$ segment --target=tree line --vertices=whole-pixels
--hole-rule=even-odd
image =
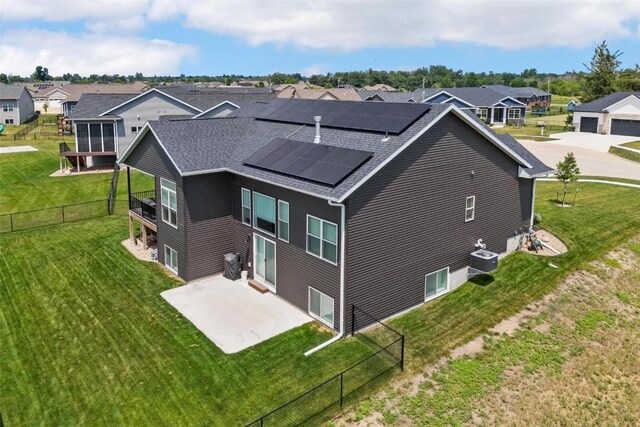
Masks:
[[[152,86],[164,83],[176,83],[217,82],[228,84],[242,80],[252,80],[273,85],[306,81],[316,86],[328,88],[351,86],[357,88],[378,84],[389,85],[401,91],[411,91],[421,88],[472,87],[497,84],[513,87],[537,87],[557,95],[580,97],[584,103],[616,91],[640,91],[640,65],[634,68],[620,69],[620,51],[610,52],[607,43],[604,41],[596,47],[590,63],[585,65],[586,71],[569,71],[562,74],[540,73],[534,68],[524,70],[520,73],[500,72],[465,72],[461,70],[454,70],[443,65],[434,65],[410,71],[396,71],[374,70],[339,72],[304,76],[299,73],[286,74],[277,72],[270,75],[262,76],[227,74],[216,76],[197,75],[189,76],[182,74],[178,76],[146,76],[139,72],[131,75],[108,74],[83,76],[76,74],[66,73],[60,76],[51,76],[46,67],[38,65],[31,76],[23,77],[0,73],[0,82],[8,83],[30,81],[69,81],[73,83],[91,83],[98,82],[125,83],[137,81],[145,81]]]

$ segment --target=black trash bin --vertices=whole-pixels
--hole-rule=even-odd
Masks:
[[[224,277],[231,280],[236,280],[241,278],[241,259],[240,254],[228,253],[224,255]]]

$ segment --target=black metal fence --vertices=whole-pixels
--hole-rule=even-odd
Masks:
[[[143,192],[131,193],[129,196],[129,210],[133,211],[142,217],[154,222],[156,221],[156,213],[155,190],[148,190]]]
[[[123,214],[127,212],[128,206],[128,202],[121,200],[117,200],[113,201],[113,209],[110,209],[110,201],[107,199],[52,207],[29,211],[11,213],[0,215],[0,233],[12,232],[66,223],[101,217],[113,214]]]
[[[352,305],[352,333],[356,339],[360,339],[372,347],[374,352],[348,368],[311,389],[285,404],[248,424],[247,427],[282,426],[317,425],[348,403],[362,396],[376,380],[383,379],[397,370],[404,370],[404,336],[357,307]],[[359,326],[367,326],[362,330]]]

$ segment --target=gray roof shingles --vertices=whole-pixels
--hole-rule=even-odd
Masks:
[[[0,84],[0,99],[11,100],[15,100],[19,99],[23,92],[27,89],[23,86],[11,85],[4,84]]]
[[[123,103],[132,99],[141,94],[110,94],[84,93],[80,98],[71,116],[72,119],[80,119],[97,118],[103,113],[118,106]]]
[[[575,107],[573,112],[605,112],[608,107],[630,96],[634,96],[640,99],[640,92],[616,92],[593,101]]]
[[[374,152],[372,158],[357,169],[343,181],[333,188],[327,186],[244,165],[242,161],[277,137],[313,142],[315,131],[313,126],[264,121],[245,116],[224,118],[149,122],[149,126],[158,137],[172,159],[183,174],[198,173],[217,170],[227,170],[328,199],[338,200],[368,174],[388,158],[400,147],[418,132],[436,119],[450,105],[434,104],[431,109],[401,134],[390,136],[385,142],[382,134],[324,127],[320,130],[323,144]],[[529,171],[533,174],[550,170],[512,138],[500,138],[504,143],[515,151],[534,167]]]

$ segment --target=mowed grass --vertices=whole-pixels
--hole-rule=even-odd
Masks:
[[[637,234],[640,229],[640,190],[603,184],[579,183],[580,190],[576,206],[569,208],[557,207],[556,192],[561,186],[554,182],[538,182],[536,210],[542,217],[542,226],[560,238],[570,248],[567,253],[552,259],[521,253],[515,253],[500,261],[500,269],[491,275],[489,281],[468,282],[457,290],[389,322],[407,337],[407,361],[410,368],[419,369],[426,364],[435,362],[455,348],[465,343],[554,289],[565,276],[585,263],[598,257]],[[558,268],[550,267],[549,262],[555,264]]]
[[[135,260],[119,242],[127,237],[125,217],[109,217],[42,229],[0,235],[0,410],[6,426],[69,425],[133,425],[137,426],[176,425],[241,425],[259,417],[372,352],[358,340],[347,339],[309,357],[302,353],[332,336],[314,324],[307,324],[238,354],[225,355],[161,297],[159,292],[180,285],[165,274],[160,266]]]
[[[91,174],[57,177],[50,177],[51,174],[59,169],[59,141],[55,139],[14,141],[4,137],[0,141],[0,147],[30,145],[40,150],[35,152],[0,154],[0,214],[33,210],[56,206],[99,200],[104,200],[108,198],[112,174],[108,172]],[[132,173],[132,189],[140,191],[154,188],[153,178],[141,173]],[[127,200],[126,172],[121,171],[118,192],[118,199]]]
[[[634,141],[622,144],[621,145],[626,147],[640,150],[640,140],[636,141]]]
[[[640,152],[635,152],[623,149],[616,146],[611,146],[608,151],[610,153],[625,159],[635,162],[640,163]]]
[[[523,126],[518,127],[509,125],[507,126],[492,128],[492,130],[498,134],[509,134],[517,139],[529,139],[546,141],[555,139],[549,137],[550,134],[564,131],[564,126],[546,126],[541,134],[541,128],[536,126],[533,124],[526,124]]]

